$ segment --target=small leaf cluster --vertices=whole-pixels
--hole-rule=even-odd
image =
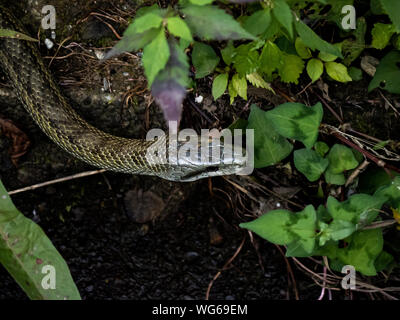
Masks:
[[[273,210],[250,222],[241,224],[241,227],[251,230],[263,238],[276,244],[287,246],[286,256],[291,257],[326,256],[330,259],[331,269],[340,271],[343,265],[352,265],[362,274],[371,276],[393,263],[393,257],[383,250],[383,236],[381,228],[365,228],[382,219],[379,214],[383,205],[390,206],[395,214],[400,209],[400,177],[396,177],[393,181],[381,187],[372,194],[361,193],[350,196],[346,201],[341,202],[329,195],[325,206],[321,205],[316,209],[313,205],[309,205],[299,212],[294,213],[287,210]],[[319,128],[324,110],[319,102],[312,108],[299,103],[286,103],[266,112],[253,105],[247,122],[241,121],[240,126],[254,130],[254,153],[255,167],[260,168],[276,164],[289,156],[293,149],[292,140],[300,141],[305,147],[293,152],[294,166],[310,181],[317,181],[323,173],[327,184],[344,185],[347,174],[357,167],[362,159],[362,155],[341,144],[335,144],[330,148],[325,142],[317,141]],[[238,120],[232,127],[240,125]]]

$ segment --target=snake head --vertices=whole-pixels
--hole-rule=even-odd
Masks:
[[[240,146],[229,143],[225,143],[221,138],[212,138],[208,136],[191,136],[187,141],[183,142],[178,141],[174,144],[169,143],[169,150],[173,150],[168,154],[173,157],[169,158],[168,170],[159,176],[165,179],[182,182],[188,182],[210,177],[238,174],[243,174],[248,165],[248,158],[244,149]]]

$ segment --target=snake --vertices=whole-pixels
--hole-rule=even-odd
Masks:
[[[183,142],[171,143],[170,135],[166,134],[152,139],[135,139],[116,136],[107,133],[86,122],[71,105],[63,94],[51,73],[45,65],[36,42],[13,38],[5,37],[0,39],[0,67],[8,79],[19,100],[34,121],[51,140],[66,152],[83,161],[95,167],[117,172],[132,174],[156,176],[163,179],[182,182],[191,181],[209,177],[236,174],[240,172],[246,165],[246,159],[243,155],[242,150],[238,151],[222,139],[217,143],[210,144],[210,137],[199,137],[197,144],[204,143],[203,139],[208,139],[209,147],[218,149],[214,151],[219,153],[220,157],[203,157],[190,155],[177,149],[183,146]],[[0,6],[0,29],[12,30],[26,34],[25,28],[8,9]],[[169,159],[169,154],[179,154],[174,161],[160,161],[160,159]],[[226,153],[228,147],[232,152]]]

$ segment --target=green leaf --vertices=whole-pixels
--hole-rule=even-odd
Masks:
[[[295,21],[295,26],[298,33],[300,37],[303,41],[305,45],[309,47],[312,50],[318,50],[322,52],[331,54],[338,57],[343,58],[342,54],[339,49],[335,46],[327,42],[319,37],[313,30],[300,20]]]
[[[389,16],[394,25],[395,25],[397,32],[400,32],[400,3],[399,1],[387,0],[381,0],[381,4],[384,10]]]
[[[297,54],[303,59],[307,59],[312,57],[311,51],[310,50],[304,43],[301,38],[297,37],[295,42],[295,46]]]
[[[307,148],[311,148],[317,140],[319,127],[323,116],[323,109],[321,103],[317,103],[314,107],[308,107],[300,103],[285,103],[267,112],[266,116],[274,126],[275,130],[283,136],[287,138],[298,140],[302,142]]]
[[[233,41],[229,41],[227,45],[224,49],[220,50],[223,61],[229,66],[232,62],[233,58],[236,54],[235,48],[233,44]]]
[[[343,173],[336,174],[331,172],[332,171],[327,170],[324,174],[326,182],[329,184],[338,185],[344,185],[346,181],[345,177]]]
[[[260,70],[266,74],[271,75],[281,64],[282,54],[280,50],[277,45],[270,41],[267,41],[262,51],[260,58]]]
[[[288,54],[284,53],[282,57],[282,64],[278,67],[278,71],[282,81],[286,83],[293,83],[298,84],[298,80],[304,68],[304,63],[302,59],[296,55]]]
[[[128,52],[137,51],[144,47],[152,41],[153,41],[156,36],[160,33],[160,29],[151,29],[146,31],[142,33],[128,33],[128,28],[125,32],[122,38],[111,50],[107,52],[103,60],[106,60],[110,58],[120,54],[125,51]]]
[[[29,41],[38,42],[38,40],[30,37],[29,36],[22,33],[18,32],[14,30],[4,29],[0,29],[0,38],[9,38],[23,40]]]
[[[325,233],[329,235],[329,239],[336,241],[338,240],[345,239],[356,231],[356,225],[351,222],[348,221],[335,219],[335,220],[330,223],[328,227],[325,231]]]
[[[284,245],[290,243],[296,239],[296,235],[290,231],[289,227],[292,223],[293,215],[290,211],[284,210],[274,210],[265,214],[253,221],[245,223],[241,223],[239,226],[246,229],[250,230],[258,235],[263,238],[273,243],[280,245]]]
[[[354,169],[358,166],[358,162],[355,157],[351,149],[343,145],[339,144],[335,144],[331,149],[327,157],[330,163],[327,170],[334,174],[340,174],[348,170]]]
[[[324,157],[327,152],[329,151],[329,147],[326,143],[319,141],[318,141],[314,144],[314,148],[317,153],[322,157]]]
[[[208,45],[204,44],[200,42],[196,42],[193,47],[192,56],[192,61],[194,66],[196,70],[196,74],[195,78],[197,79],[202,78],[212,73],[218,64],[220,59],[217,55],[212,47]]]
[[[350,77],[351,77],[353,81],[358,81],[362,80],[363,76],[362,75],[362,70],[360,68],[354,67],[353,66],[349,68],[348,73]]]
[[[235,90],[239,96],[246,100],[247,100],[247,82],[245,77],[241,77],[239,74],[235,74],[232,78],[232,84]]]
[[[328,53],[323,52],[319,52],[318,57],[321,60],[325,62],[330,62],[335,61],[338,57],[338,56]]]
[[[389,43],[392,36],[396,31],[394,25],[390,24],[375,23],[373,28],[371,32],[372,36],[372,47],[378,49],[384,49]]]
[[[328,75],[334,80],[341,82],[347,82],[352,81],[352,78],[348,75],[347,68],[345,65],[339,63],[333,62],[326,62],[325,65],[326,70]]]
[[[191,30],[194,34],[205,40],[232,40],[247,39],[254,40],[255,37],[242,28],[238,22],[230,15],[223,10],[215,6],[207,5],[202,6],[188,5],[182,9],[182,13],[185,15],[185,19]]]
[[[273,91],[273,90],[270,86],[270,84],[265,81],[262,77],[261,75],[256,72],[249,74],[246,75],[246,79],[253,85],[258,88],[264,88]]]
[[[40,227],[17,210],[12,202],[3,185],[0,180],[0,262],[16,281],[25,292],[30,299],[39,300],[80,300],[80,296],[66,263]],[[42,267],[49,266],[54,267],[55,273],[55,289],[46,289],[42,286],[42,282],[48,283],[44,278],[50,274]]]
[[[271,123],[266,116],[267,112],[263,111],[254,104],[251,107],[249,119],[248,129],[254,129],[254,164],[256,168],[260,168],[276,164],[277,163],[288,156],[292,152],[293,147],[286,139],[277,133]]]
[[[385,198],[372,196],[365,194],[356,194],[351,196],[347,201],[341,202],[332,197],[329,197],[327,203],[327,208],[330,214],[334,220],[341,220],[350,222],[355,225],[364,226],[368,225],[375,220],[379,213],[379,211],[385,201]]]
[[[342,63],[348,66],[359,57],[366,47],[365,37],[367,29],[367,25],[366,21],[364,17],[359,17],[357,20],[357,27],[352,33],[352,37],[356,39],[348,38],[341,42],[341,48],[344,58]]]
[[[263,9],[258,11],[257,11],[247,18],[243,25],[244,29],[254,36],[257,36],[265,32],[268,28],[271,22],[271,17],[270,10],[268,9]]]
[[[159,72],[154,81],[151,87],[151,92],[157,103],[161,108],[163,110],[166,121],[175,121],[179,122],[181,115],[183,100],[186,94],[186,89],[189,84],[189,67],[187,54],[181,49],[176,40],[173,37],[168,40],[170,51],[170,57],[164,69]]]
[[[306,176],[308,180],[312,182],[318,180],[323,172],[325,171],[329,164],[328,160],[321,157],[318,153],[313,150],[308,149],[304,149],[296,150],[294,153],[294,162],[296,169],[302,173]]]
[[[164,30],[160,30],[158,34],[151,43],[146,46],[143,51],[143,56],[142,60],[149,87],[151,87],[154,80],[157,75],[166,65],[170,56],[170,52],[169,48],[168,43],[165,36]]]
[[[394,257],[390,254],[385,251],[382,251],[376,259],[374,263],[377,273],[378,272],[382,271],[389,267],[389,265],[391,265],[394,260]]]
[[[169,32],[173,35],[181,38],[191,42],[193,39],[189,28],[184,20],[177,16],[175,17],[168,18],[168,22],[167,27]]]
[[[238,95],[238,94],[233,85],[232,81],[230,81],[228,85],[228,90],[230,98],[230,103],[231,105],[234,101],[234,100]]]
[[[158,28],[160,27],[163,20],[163,19],[159,14],[153,13],[148,13],[136,19],[135,18],[131,26],[128,27],[127,31],[126,31],[128,36],[131,34],[142,33],[150,29],[154,28]]]
[[[381,229],[372,229],[370,230],[366,230],[355,232],[348,240],[349,243],[347,247],[337,249],[337,257],[343,264],[354,266],[356,270],[367,276],[376,276],[375,261],[382,251],[383,247],[383,238]]]
[[[374,194],[375,197],[386,198],[387,200],[387,204],[394,208],[400,208],[400,176],[396,176],[391,183],[387,186],[382,187],[377,190]]]
[[[307,73],[313,82],[314,82],[320,78],[323,72],[324,68],[323,63],[318,59],[313,58],[308,61],[306,71],[307,69]]]
[[[228,73],[223,73],[225,74],[219,74],[214,80],[212,86],[212,94],[214,98],[214,100],[216,100],[221,96],[222,96],[225,91],[226,91],[228,83],[228,77],[229,77]]]
[[[199,5],[199,6],[211,4],[214,0],[189,0],[190,2],[191,3],[195,5]]]
[[[314,207],[309,204],[303,211],[296,213],[292,213],[286,210],[273,210],[251,222],[240,224],[240,227],[245,228],[254,232],[261,237],[273,243],[281,245],[289,244],[286,256],[293,256],[294,253],[297,256],[310,255],[314,249],[315,246],[316,214]]]
[[[287,30],[290,38],[293,39],[293,16],[290,8],[288,4],[283,0],[274,0],[274,6],[272,12],[277,21]]]
[[[399,65],[400,59],[400,52],[396,51],[391,51],[381,60],[378,66],[374,77],[370,83],[367,91],[371,91],[376,88],[380,88],[388,91],[391,93],[400,94],[400,69]]]
[[[232,61],[237,72],[242,76],[256,72],[259,66],[259,54],[257,50],[257,45],[253,42],[251,43],[238,46],[235,50],[235,54]]]

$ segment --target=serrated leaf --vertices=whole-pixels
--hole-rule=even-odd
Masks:
[[[71,276],[68,266],[60,254],[40,227],[17,210],[0,180],[0,262],[16,281],[30,299],[39,300],[80,300],[80,295],[76,286]],[[45,266],[50,266],[54,268],[55,284],[55,289],[42,287],[44,282],[48,284],[45,277],[50,275],[49,270],[44,269]]]
[[[254,86],[258,88],[264,88],[272,91],[273,92],[274,92],[269,83],[268,83],[263,79],[261,75],[256,72],[254,73],[253,73],[246,75],[246,79]]]
[[[334,62],[326,62],[325,65],[326,71],[329,76],[334,80],[341,82],[347,82],[352,81],[352,79],[349,75],[347,71],[347,67],[344,65],[340,63]]]
[[[306,69],[308,74],[312,81],[313,82],[314,82],[320,78],[323,72],[324,68],[323,63],[318,59],[313,58],[308,61]]]
[[[286,83],[291,83],[298,84],[298,80],[304,68],[304,63],[302,59],[296,55],[288,54],[284,53],[282,56],[282,64],[278,66],[278,72],[280,76],[282,81]]]
[[[276,164],[277,163],[288,156],[292,152],[293,147],[285,138],[278,134],[266,116],[266,112],[262,110],[253,104],[251,108],[249,119],[248,129],[254,129],[254,164],[256,168],[260,168]]]
[[[274,6],[272,10],[273,15],[280,24],[286,29],[288,33],[290,38],[293,39],[293,15],[289,6],[284,0],[275,0],[274,2]]]
[[[212,87],[212,94],[214,98],[214,100],[216,100],[226,91],[228,83],[228,77],[229,77],[228,73],[223,73],[225,74],[220,74],[214,79]]]
[[[295,42],[295,46],[297,54],[303,59],[307,59],[312,57],[311,51],[310,50],[304,43],[300,37],[297,37]]]
[[[151,87],[154,80],[157,75],[166,65],[170,56],[170,52],[168,43],[165,36],[164,30],[160,30],[158,34],[154,39],[154,40],[144,47],[142,60],[149,87]]]
[[[195,68],[196,72],[195,78],[197,79],[202,78],[209,74],[211,74],[219,63],[220,59],[217,55],[212,47],[200,42],[196,42],[193,47],[192,56],[192,61]]]
[[[245,77],[241,77],[239,74],[235,74],[232,78],[232,84],[235,90],[239,96],[246,100],[247,100],[247,82]]]
[[[182,9],[182,13],[185,15],[185,19],[191,30],[194,34],[205,40],[232,40],[247,39],[254,40],[255,37],[242,28],[238,22],[230,15],[223,10],[215,6],[207,5],[202,6],[188,5]]]
[[[294,162],[296,169],[305,175],[309,181],[313,182],[319,179],[322,173],[325,171],[329,164],[329,160],[322,158],[318,153],[313,150],[305,149],[301,149],[294,152]]]
[[[141,33],[150,29],[155,28],[157,28],[156,29],[160,27],[163,20],[163,19],[159,14],[153,13],[148,13],[138,18],[134,19],[133,23],[127,28],[126,33],[128,36],[132,34]]]
[[[285,103],[267,112],[265,116],[269,119],[276,131],[284,137],[301,141],[307,148],[311,148],[317,140],[319,127],[323,116],[323,109],[321,103],[317,103],[314,107],[308,107],[300,103]]]
[[[168,18],[168,22],[167,27],[169,32],[175,36],[186,40],[191,42],[193,39],[189,28],[184,20],[177,16],[175,17]]]
[[[304,23],[301,20],[295,21],[295,26],[298,33],[300,37],[303,41],[305,45],[309,47],[312,50],[318,50],[322,52],[329,53],[338,57],[343,58],[342,54],[338,48],[319,37],[313,30]]]
[[[128,35],[125,32],[121,40],[110,50],[104,56],[103,60],[106,60],[110,58],[120,54],[125,51],[128,52],[137,51],[143,48],[151,42],[159,33],[161,29],[151,29],[141,33],[136,33]]]
[[[260,70],[266,74],[271,75],[277,68],[281,66],[282,53],[281,52],[277,45],[270,41],[267,41],[262,51],[260,58]]]
[[[371,32],[372,36],[372,47],[378,49],[384,49],[389,43],[392,36],[396,31],[395,26],[391,24],[389,24],[375,23],[373,28]]]
[[[232,61],[237,72],[242,76],[244,76],[251,73],[256,72],[259,66],[259,54],[256,47],[254,43],[248,43],[250,44],[239,45],[235,50],[235,54]]]
[[[400,94],[400,69],[399,65],[400,61],[400,52],[396,51],[391,51],[381,60],[377,68],[375,75],[369,85],[368,90],[369,92],[376,88],[380,88],[396,94]]]
[[[268,9],[264,9],[257,11],[254,13],[249,17],[247,19],[243,25],[244,29],[254,36],[257,36],[265,32],[268,28],[271,22],[271,17],[270,10]]]
[[[389,16],[394,25],[395,25],[397,32],[400,32],[400,1],[386,0],[380,0],[382,6],[384,10]]]

